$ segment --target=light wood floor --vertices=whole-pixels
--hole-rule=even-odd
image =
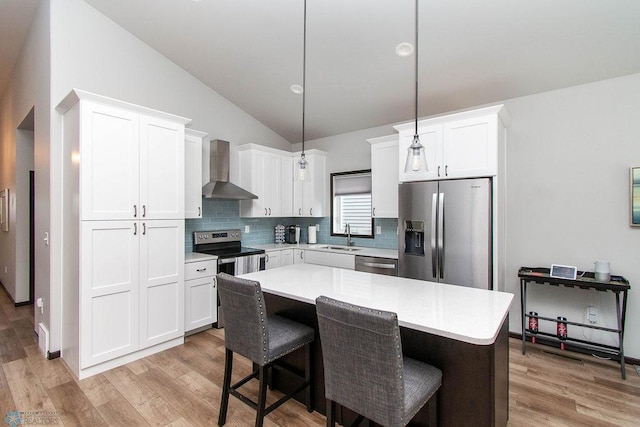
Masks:
[[[220,330],[211,329],[189,337],[183,345],[89,378],[81,381],[76,380],[60,359],[47,360],[39,352],[33,330],[33,306],[15,308],[0,286],[0,421],[11,411],[31,412],[32,423],[55,420],[58,424],[90,426],[110,425],[117,426],[155,425],[172,426],[203,426],[216,424],[222,383],[224,348],[223,335]],[[618,364],[589,358],[578,360],[548,353],[549,347],[530,346],[526,356],[522,356],[519,341],[512,339],[510,345],[510,426],[640,426],[640,378],[632,367],[628,367],[626,381],[621,381]],[[309,414],[299,402],[290,401],[266,417],[265,426],[324,426],[325,418],[316,412]],[[255,412],[231,396],[227,422],[229,426],[253,425]],[[235,362],[234,380],[248,373],[251,365],[246,361]],[[564,356],[583,357],[573,353],[563,352]]]

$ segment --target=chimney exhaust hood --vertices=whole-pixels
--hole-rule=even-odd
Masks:
[[[257,199],[259,197],[229,182],[230,150],[230,145],[228,141],[220,140],[210,140],[210,182],[203,186],[202,191],[203,198],[222,199],[246,200],[253,199]]]

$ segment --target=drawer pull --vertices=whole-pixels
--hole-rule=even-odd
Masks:
[[[198,272],[202,272],[207,270],[206,266],[205,268],[197,269],[195,270]]]
[[[376,263],[364,262],[361,264],[367,267],[377,268],[390,269],[394,269],[397,267],[393,264],[388,264]]]

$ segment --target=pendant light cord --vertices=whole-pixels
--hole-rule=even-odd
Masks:
[[[302,156],[304,156],[305,138],[305,115],[306,93],[306,38],[307,16],[307,2],[308,1],[304,0],[304,9],[303,42],[303,73],[302,86],[303,90],[302,107]]]
[[[418,134],[418,51],[419,53],[418,44],[418,0],[415,0],[415,136],[419,135]]]

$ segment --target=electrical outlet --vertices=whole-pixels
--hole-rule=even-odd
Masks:
[[[246,233],[250,233],[250,227],[249,225],[245,225],[245,229],[244,232]]]
[[[382,234],[382,230],[381,226],[376,226],[376,234],[378,235]]]
[[[588,306],[587,309],[587,318],[589,322],[589,323],[593,324],[597,323],[597,308],[593,306]]]

